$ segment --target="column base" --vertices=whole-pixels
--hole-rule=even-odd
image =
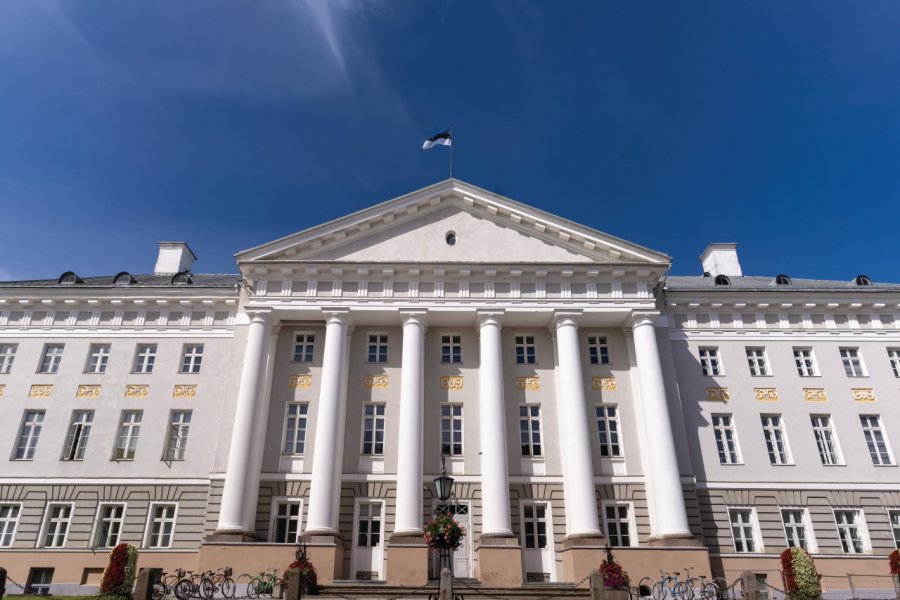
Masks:
[[[422,534],[394,534],[390,538],[387,545],[387,579],[392,585],[411,586],[424,586],[428,583],[430,549],[425,543]]]
[[[518,538],[514,537],[492,537],[482,536],[477,551],[479,567],[477,577],[485,586],[498,587],[521,587],[523,579],[522,550]]]
[[[671,534],[667,535],[663,535],[651,537],[647,544],[648,546],[657,547],[675,547],[698,548],[704,548],[706,547],[691,534]]]
[[[228,543],[232,543],[253,542],[257,541],[256,535],[248,532],[225,530],[217,530],[205,538],[205,542]]]
[[[596,569],[605,558],[605,550],[606,540],[602,536],[594,535],[578,535],[566,537],[562,545],[562,549],[560,553],[562,565],[562,570],[560,581],[575,583],[579,582]],[[590,587],[589,579],[582,582],[579,587]]]
[[[320,584],[331,584],[337,579],[341,579],[343,574],[343,565],[344,549],[342,539],[339,534],[305,534],[303,538],[307,546],[307,553],[311,562],[315,566]]]

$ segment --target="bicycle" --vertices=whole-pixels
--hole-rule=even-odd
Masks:
[[[169,574],[165,572],[162,572],[158,581],[154,583],[151,594],[152,600],[160,600],[174,593],[174,587],[184,575],[184,570],[178,568],[174,574]]]
[[[665,600],[670,597],[676,600],[693,600],[693,590],[678,578],[681,572],[675,572],[671,575],[660,571],[660,579],[656,581],[649,577],[644,577],[639,583],[639,592],[643,598],[645,597],[641,590],[649,590],[650,596],[655,600]]]
[[[274,598],[276,594],[276,588],[282,587],[282,580],[278,578],[276,569],[271,569],[268,571],[260,572],[258,576],[251,576],[247,589],[247,597],[254,599],[264,596],[269,596]]]
[[[701,600],[717,600],[719,597],[719,588],[714,581],[707,581],[706,575],[699,575],[701,576],[689,578],[686,583],[691,590],[693,595],[698,595]]]
[[[209,596],[206,595],[208,588],[201,591],[201,586],[203,583],[206,574],[196,573],[192,571],[186,571],[187,575],[183,575],[173,588],[175,595],[178,600],[188,600],[194,596],[205,598],[211,597],[213,591],[209,590]],[[209,587],[213,583],[209,580]]]
[[[211,600],[217,591],[221,591],[222,595],[226,598],[230,599],[234,597],[235,593],[235,581],[231,578],[232,570],[229,566],[216,572],[208,571],[201,580],[200,590],[204,598]]]

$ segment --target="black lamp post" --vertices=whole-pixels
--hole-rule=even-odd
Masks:
[[[434,479],[435,491],[440,502],[435,509],[434,514],[436,516],[444,514],[451,514],[451,510],[446,502],[455,496],[452,490],[454,479],[446,474],[445,455],[442,449],[441,458],[441,471],[440,476]],[[446,548],[439,549],[440,569],[447,567],[452,572],[453,568],[452,566],[451,551]]]

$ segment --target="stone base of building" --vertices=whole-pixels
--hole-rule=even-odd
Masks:
[[[477,551],[478,568],[475,577],[480,580],[484,586],[490,587],[509,588],[520,587],[523,582],[522,551],[518,537],[492,537],[482,536]]]
[[[410,586],[424,586],[429,580],[429,566],[430,548],[425,544],[422,534],[416,535],[395,535],[390,538],[387,545],[387,580],[391,585]]]
[[[329,584],[342,577],[344,556],[344,549],[341,537],[337,535],[310,535],[303,538],[306,543],[308,556],[310,560],[316,568],[319,583],[325,585]],[[296,547],[292,547],[292,552],[296,552]]]
[[[220,531],[217,530],[205,538],[205,541],[218,543],[222,542],[227,543],[236,543],[253,542],[258,541],[255,535],[244,532]]]

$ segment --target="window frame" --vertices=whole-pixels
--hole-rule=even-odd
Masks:
[[[93,426],[95,411],[91,409],[74,409],[71,414],[63,447],[63,453],[60,460],[64,462],[83,462],[87,446]],[[75,439],[74,429],[76,425],[81,425],[81,429],[79,437]],[[89,417],[76,422],[75,419],[78,415]],[[74,453],[74,457],[70,456]]]
[[[361,498],[356,498],[354,504],[353,537],[351,549],[360,547],[367,548],[385,548],[386,502],[381,498],[363,497]],[[374,545],[370,543],[373,535],[371,528],[367,526],[367,530],[364,534],[368,544],[362,547],[359,543],[359,537],[362,532],[359,526],[361,517],[361,508],[364,504],[370,507],[377,504],[379,508],[378,523],[379,521],[378,542]],[[368,522],[371,523],[373,516],[370,510],[366,517]]]
[[[745,346],[745,353],[748,363],[749,372],[752,377],[772,377],[773,373],[765,346]],[[761,355],[754,355],[758,351]],[[754,353],[753,357],[750,353]]]
[[[176,532],[178,514],[179,512],[179,502],[159,501],[154,501],[149,504],[146,519],[145,530],[141,547],[145,549],[165,549],[172,548]],[[174,513],[171,518],[172,528],[169,537],[169,544],[165,546],[157,545],[155,546],[150,544],[152,536],[152,526],[154,519],[154,510],[160,506],[174,506]]]
[[[12,522],[11,530],[6,531],[6,528],[0,529],[0,548],[9,548],[14,546],[18,525],[22,517],[23,503],[21,502],[10,502],[4,501],[0,503],[0,508],[5,507],[16,507],[17,510],[16,515],[14,520],[6,518],[0,522],[8,524]],[[4,544],[3,540],[6,535],[9,535],[9,544]]]
[[[865,364],[860,346],[839,346],[839,352],[846,377],[851,378],[863,378],[868,377],[868,371]],[[859,373],[856,373],[856,369],[853,365],[854,360],[858,363]],[[854,352],[857,356],[845,356],[845,352]],[[849,373],[852,369],[853,373]]]
[[[40,357],[37,372],[39,374],[58,374],[65,349],[65,343],[45,343]],[[59,352],[51,355],[49,353],[51,348],[60,348]],[[48,364],[48,357],[50,360]]]
[[[795,465],[788,438],[783,415],[779,413],[761,413],[760,420],[763,431],[767,453],[769,456],[771,466],[791,466]],[[781,434],[780,435],[783,448],[780,452],[777,447],[777,439],[769,440],[770,433],[777,438],[777,434]],[[775,418],[779,421],[777,427],[766,424],[766,420]],[[779,460],[772,460],[775,458]]]
[[[386,435],[386,410],[387,404],[384,402],[363,402],[360,455],[367,457],[385,457]],[[371,418],[372,422],[372,439],[366,443],[366,423]],[[381,426],[380,430],[382,435],[379,443],[376,434],[379,430],[377,426],[380,422]],[[365,409],[370,406],[374,408],[372,415],[367,415]],[[376,453],[376,445],[381,443],[381,451]],[[366,445],[368,442],[371,446],[370,451],[366,452]],[[378,408],[381,408],[381,414],[378,414]]]
[[[786,512],[801,512],[801,519],[800,524],[803,525],[807,548],[803,548],[810,554],[818,553],[818,548],[809,511],[807,507],[791,506],[779,506],[779,512],[786,543],[786,547],[791,547],[791,541],[787,530],[788,528],[784,516]]]
[[[714,439],[716,443],[716,450],[720,461],[720,465],[727,466],[744,464],[740,446],[736,424],[735,425],[733,413],[715,413],[711,415],[711,423],[714,435]],[[735,461],[722,461],[722,452],[719,451],[719,433],[720,429],[715,425],[715,420],[723,418],[729,419],[729,424],[727,428],[721,428],[722,432],[726,429],[731,430],[731,436],[734,448],[733,450]],[[726,440],[722,439],[723,447]]]
[[[137,343],[135,350],[131,373],[134,374],[152,374],[158,354],[158,344],[154,343]],[[144,348],[149,349],[146,353],[141,351]],[[141,370],[138,369],[140,364]]]
[[[541,405],[532,403],[521,403],[518,405],[519,437],[519,442],[521,458],[543,460],[545,456],[544,452],[542,414]],[[527,442],[528,454],[523,451],[526,445],[522,443],[522,433],[527,433],[528,444]],[[526,430],[522,429],[523,419],[527,419],[528,426]],[[535,444],[539,447],[537,455],[534,452]],[[534,443],[535,433],[539,439],[537,444]],[[527,409],[528,414],[523,416],[522,409]],[[532,427],[534,422],[537,422],[537,428]],[[536,417],[533,413],[533,408],[537,411]]]
[[[104,374],[107,372],[111,355],[111,344],[107,343],[92,343],[89,347],[84,372],[86,374]],[[95,353],[97,357],[96,365],[94,365]],[[100,352],[95,352],[105,349],[106,353]]]
[[[300,543],[303,535],[303,530],[304,502],[302,497],[286,496],[276,496],[272,498],[270,516],[268,542],[275,544],[296,545]],[[278,509],[281,504],[292,505],[298,505],[297,527],[294,541],[285,541],[281,542],[277,541],[277,533]],[[288,515],[288,523],[292,520]]]
[[[46,409],[24,409],[18,432],[12,451],[11,461],[33,461],[34,459],[46,416]],[[30,430],[27,438],[28,442],[25,446],[25,454],[22,458],[18,457],[19,449],[23,447],[22,443],[26,425],[30,426]],[[29,414],[39,415],[40,419],[36,422],[37,428],[37,434],[34,433],[35,425],[34,423],[29,424],[27,420]]]
[[[464,456],[465,450],[465,418],[464,414],[465,412],[463,404],[459,402],[441,402],[439,406],[440,414],[440,436],[439,441],[442,454],[452,458],[460,458]],[[445,422],[450,424],[449,430],[450,438],[449,447],[451,452],[445,452],[444,433],[445,435]],[[460,438],[458,444],[454,439],[454,434],[458,432]],[[445,407],[451,409],[451,414],[447,415],[444,414]],[[459,452],[454,451],[457,444],[459,447]],[[458,409],[459,414],[453,414]]]
[[[462,334],[455,332],[442,332],[440,335],[441,357],[440,364],[463,364],[462,355]]]
[[[587,340],[588,356],[589,364],[594,365],[612,365],[609,341],[609,335],[591,334],[587,334]]]
[[[305,401],[292,401],[285,402],[285,407],[284,428],[282,437],[281,452],[281,456],[305,456],[306,439],[309,428],[309,402]],[[294,428],[294,435],[291,441],[293,452],[286,452],[288,443],[289,423],[293,417],[297,423]],[[303,448],[303,452],[296,452],[299,431],[302,431],[302,439],[298,442]],[[290,410],[294,405],[298,408],[297,412],[292,418]],[[302,429],[298,426],[301,418],[304,422]]]
[[[892,370],[894,374],[895,378],[900,378],[900,347],[889,347],[886,349],[888,356],[889,361]]]
[[[386,332],[378,331],[367,332],[366,353],[366,364],[388,364],[390,353],[390,335]]]
[[[515,365],[532,365],[537,364],[536,359],[536,343],[534,334],[518,333],[513,333]]]
[[[555,543],[552,516],[552,505],[549,500],[535,499],[522,499],[519,504],[520,514],[520,542],[522,550],[545,551],[553,548]],[[527,507],[534,508],[540,507],[544,509],[544,518],[545,530],[543,534],[545,541],[545,546],[542,547],[538,545],[540,541],[540,531],[534,531],[532,535],[535,541],[535,547],[527,547],[528,537],[526,529],[527,518],[525,513]],[[535,522],[539,522],[535,513]]]
[[[866,555],[872,553],[872,548],[865,513],[861,507],[852,507],[832,506],[832,518],[835,525],[838,540],[841,546],[843,555]],[[840,512],[855,512],[858,519],[855,523],[857,527],[860,538],[861,552],[849,552],[844,549],[844,541],[841,534],[841,529],[838,523],[837,514]]]
[[[315,358],[316,333],[312,331],[295,331],[293,335],[291,362],[301,364],[310,364],[314,362]],[[303,340],[299,340],[302,336]]]
[[[90,535],[90,549],[108,549],[113,548],[121,542],[127,511],[127,502],[114,502],[100,501],[95,512],[95,516]],[[119,520],[120,525],[117,534],[116,543],[112,545],[98,545],[98,539],[100,532],[102,517],[102,512],[105,507],[113,507],[117,506],[122,508],[122,514]],[[106,536],[108,539],[108,531]]]
[[[733,548],[736,554],[765,554],[765,548],[759,525],[759,519],[755,507],[749,506],[727,506],[726,508]],[[745,550],[739,550],[737,546],[737,539],[735,536],[735,524],[732,517],[732,513],[737,511],[747,511],[750,515],[750,523],[752,539],[754,545],[754,549],[749,551]]]
[[[205,351],[205,343],[186,343],[182,345],[181,362],[179,374],[189,374],[193,375],[200,374]],[[198,347],[200,352],[195,352]],[[194,350],[189,354],[189,349]]]
[[[635,519],[633,502],[611,499],[601,501],[601,514],[604,533],[612,548],[619,548],[638,547],[637,530]],[[610,532],[609,523],[607,512],[607,507],[620,507],[625,506],[627,510],[627,515],[625,521],[628,527],[628,533],[629,545],[620,545],[612,544],[612,536]],[[620,516],[614,521],[619,524],[623,522]],[[621,531],[617,534],[621,539]]]
[[[821,373],[816,358],[814,348],[810,346],[796,346],[791,348],[797,370],[799,376],[804,378],[815,377],[821,377]],[[802,356],[802,352],[808,352],[809,356]],[[797,353],[801,353],[800,357]],[[805,363],[809,363],[807,366]]]
[[[4,343],[0,345],[0,375],[10,373],[15,360],[16,354],[18,350],[18,343]]]
[[[116,431],[112,456],[112,460],[118,462],[135,460],[137,446],[140,439],[140,435],[143,424],[143,409],[124,409],[121,410]],[[123,449],[125,456],[121,457],[117,457],[117,452],[120,447],[120,441],[122,437],[122,432],[125,425],[125,415],[136,414],[140,417],[136,423],[137,431],[137,435],[131,435],[135,425],[133,421],[129,422],[129,428],[128,443]],[[133,455],[129,458],[126,451],[131,447]]]
[[[75,510],[75,503],[71,501],[50,501],[45,505],[43,518],[40,530],[40,534],[36,542],[36,548],[57,548],[55,549],[65,548],[67,543],[70,532]],[[61,544],[47,545],[46,540],[52,522],[51,511],[52,507],[68,507],[69,511],[66,521],[66,526]],[[54,532],[54,540],[59,533]]]
[[[623,439],[621,425],[619,405],[615,403],[596,403],[594,412],[597,434],[597,438],[600,449],[600,458],[617,459],[624,458]],[[612,418],[616,425],[614,433],[609,426],[610,418],[606,411],[611,407],[615,413]],[[604,443],[602,439],[603,434],[600,429],[601,421],[606,424],[606,431],[607,441]],[[604,455],[604,447],[609,447],[609,453]],[[617,453],[612,453],[612,447],[617,447]],[[613,437],[617,438],[616,442],[611,441]],[[602,409],[603,413],[602,418],[599,413]]]
[[[809,415],[814,439],[822,466],[844,466],[846,465],[839,440],[830,414],[815,413]],[[817,418],[823,418],[827,419],[827,430],[830,435],[830,440],[834,451],[836,462],[832,463],[826,463],[823,459],[822,450],[817,433],[817,427],[814,421]]]
[[[872,460],[873,466],[895,466],[896,464],[890,443],[881,418],[881,414],[860,414],[859,417],[864,439],[869,453]],[[887,456],[887,462],[883,462],[883,457],[881,451],[877,448],[877,444],[877,440],[869,441],[869,433],[874,438],[875,431],[880,436],[884,447],[884,452]],[[877,429],[865,424],[864,419],[876,419]],[[874,450],[878,452],[878,462],[876,462],[872,444],[876,445]]]
[[[697,350],[701,368],[702,375],[706,377],[717,377],[725,375],[722,361],[718,346],[699,346]],[[713,366],[711,361],[715,360],[715,370],[718,372],[712,372]],[[708,354],[712,351],[712,355]],[[707,353],[706,357],[703,353]]]
[[[193,409],[173,409],[169,411],[168,425],[162,460],[166,462],[182,462],[185,460],[187,445],[193,418]],[[176,422],[175,419],[176,415],[181,415],[180,420]],[[185,414],[188,420],[183,419]]]
[[[895,546],[895,549],[900,549],[900,508],[888,508],[888,514],[889,524],[891,528]],[[896,521],[894,520],[896,515]]]

